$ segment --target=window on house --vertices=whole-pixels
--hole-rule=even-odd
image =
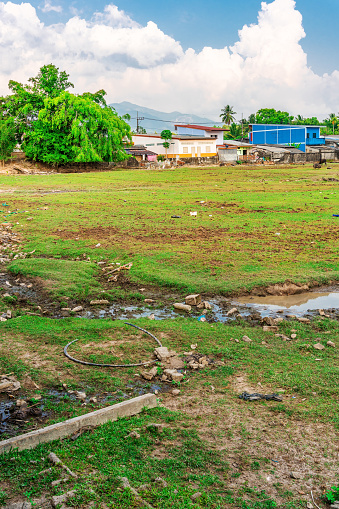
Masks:
[[[188,154],[188,147],[183,147],[183,152],[184,154]]]
[[[314,134],[313,132],[313,138],[316,138],[317,137],[315,132]]]
[[[206,146],[206,153],[210,153],[211,151],[210,146]]]
[[[156,144],[153,143],[151,144],[146,144],[146,146],[154,146]]]
[[[310,134],[308,132],[307,134],[307,139],[311,138],[310,137]]]

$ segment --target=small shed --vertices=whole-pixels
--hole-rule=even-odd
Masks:
[[[126,153],[130,155],[140,162],[143,161],[148,161],[152,162],[157,160],[157,154],[149,150],[147,150],[145,146],[141,145],[135,145],[125,149]]]

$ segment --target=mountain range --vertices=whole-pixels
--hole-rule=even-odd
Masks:
[[[183,113],[176,111],[169,113],[167,113],[144,107],[126,101],[124,102],[110,104],[110,106],[114,107],[120,117],[121,115],[128,114],[132,117],[129,122],[133,130],[136,131],[137,117],[137,113],[140,117],[144,117],[139,123],[148,133],[153,132],[160,133],[162,130],[167,129],[174,131],[174,123],[181,123],[200,124],[213,126],[215,125],[222,126],[221,122],[198,116],[193,114]]]

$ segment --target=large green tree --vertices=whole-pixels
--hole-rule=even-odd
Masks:
[[[10,80],[9,87],[13,94],[1,99],[2,106],[15,120],[17,136],[27,156],[33,159],[56,165],[72,162],[92,162],[121,160],[126,157],[123,147],[123,138],[130,139],[130,127],[122,118],[118,116],[115,110],[107,105],[105,99],[106,92],[101,90],[93,94],[88,92],[81,95],[73,94],[66,90],[74,86],[69,82],[67,73],[50,64],[41,68],[37,76],[29,79],[26,85]]]
[[[232,140],[240,140],[242,137],[242,126],[234,123],[232,123],[230,127],[229,131],[224,134],[224,139],[227,140],[227,139]]]
[[[287,112],[282,111],[271,108],[265,108],[257,111],[256,116],[256,123],[261,124],[291,124],[294,117]]]
[[[4,165],[4,161],[10,158],[14,148],[16,144],[16,138],[15,125],[13,117],[4,115],[0,110],[0,160]]]
[[[222,120],[226,125],[230,125],[233,121],[234,123],[235,117],[233,116],[237,113],[233,110],[233,106],[227,105],[221,110],[221,114],[219,115]]]

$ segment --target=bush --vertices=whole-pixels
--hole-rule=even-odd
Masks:
[[[162,155],[158,155],[157,157],[157,161],[164,161],[165,159],[166,158]]]

